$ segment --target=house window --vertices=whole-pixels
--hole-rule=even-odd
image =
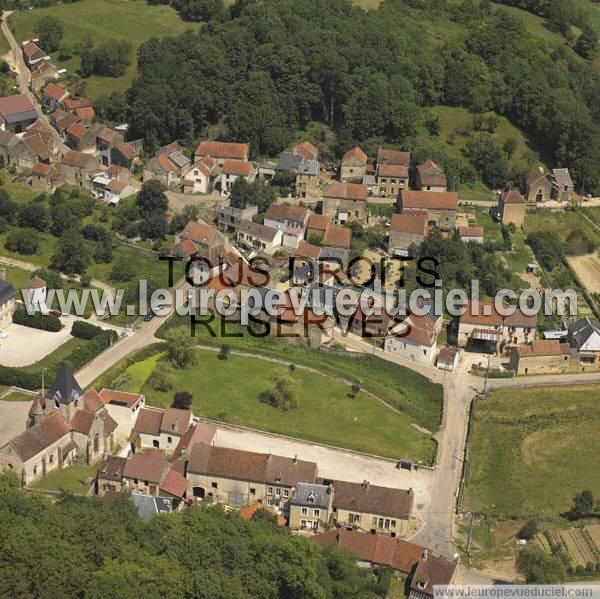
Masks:
[[[303,507],[302,509],[301,507],[301,515],[305,516],[309,513],[308,512],[307,508]]]
[[[287,497],[285,498],[289,497],[289,490],[284,490],[283,493],[284,497]]]
[[[276,491],[276,493],[277,495],[281,495],[281,488],[277,488]]]
[[[51,465],[54,461],[54,457],[55,456],[51,455],[49,457],[49,462]]]
[[[249,490],[250,494],[255,495],[256,493],[256,489],[254,488],[250,488]]]
[[[169,444],[173,443],[172,442],[172,437],[168,437],[167,439]]]
[[[268,487],[267,489],[267,493],[270,495],[274,494],[273,493],[273,489],[272,487]]]
[[[213,482],[212,481],[211,486],[213,489],[217,489],[218,487],[218,486],[217,482]]]
[[[395,528],[397,523],[396,524],[396,520],[391,520],[391,527],[394,528]]]
[[[306,528],[307,524],[306,520],[301,520],[301,526],[302,528]]]
[[[33,469],[33,474],[36,475],[37,473],[37,466],[34,466]]]
[[[320,509],[315,509],[314,511],[314,515],[315,517],[319,517],[320,515]]]
[[[267,505],[271,507],[273,504],[272,500],[268,500],[267,503]]]

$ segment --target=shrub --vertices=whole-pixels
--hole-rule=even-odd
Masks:
[[[61,330],[62,324],[59,318],[55,316],[42,314],[38,312],[32,315],[28,314],[26,308],[23,307],[16,309],[13,315],[13,323],[37,329],[53,332],[57,332]]]
[[[171,390],[174,384],[174,376],[171,368],[163,364],[161,364],[154,368],[147,381],[147,383],[153,390],[164,392]]]
[[[222,345],[220,349],[218,357],[221,360],[227,360],[229,356],[231,351],[231,347],[228,345]]]
[[[294,379],[285,375],[277,375],[273,377],[273,387],[263,392],[261,396],[261,401],[284,411],[288,411],[298,407],[298,385]]]
[[[37,233],[30,229],[15,229],[8,233],[5,243],[5,248],[10,251],[26,255],[31,255],[36,253],[39,247],[39,238]]]
[[[536,520],[530,520],[518,531],[517,536],[518,539],[531,540],[534,538],[538,531],[538,525]]]
[[[183,409],[187,410],[190,409],[193,402],[193,394],[188,391],[179,391],[174,394],[172,405],[173,408]]]
[[[78,320],[73,323],[71,330],[71,335],[75,337],[83,339],[90,340],[94,338],[98,335],[103,332],[103,329],[100,327],[84,321]]]

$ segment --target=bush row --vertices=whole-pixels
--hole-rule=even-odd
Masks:
[[[44,315],[38,312],[32,315],[28,314],[26,309],[24,307],[20,307],[13,313],[13,322],[17,324],[29,327],[52,332],[57,332],[61,330],[62,326],[60,319],[58,317],[50,315]]]
[[[84,321],[78,320],[73,323],[71,330],[71,335],[80,339],[91,340],[100,334],[105,330],[100,327]]]

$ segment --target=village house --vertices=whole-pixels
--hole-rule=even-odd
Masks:
[[[440,369],[445,371],[454,372],[458,364],[460,357],[460,353],[458,349],[453,347],[446,346],[441,348],[437,356],[436,363],[436,367]]]
[[[472,243],[484,244],[484,231],[483,227],[465,226],[460,226],[456,229],[461,240],[465,243],[474,242]]]
[[[254,216],[258,214],[258,206],[250,204],[240,207],[233,204],[231,199],[228,199],[220,204],[217,218],[217,222],[219,230],[229,233],[236,233],[242,221],[247,220],[252,220]]]
[[[133,451],[152,447],[170,453],[174,451],[182,437],[188,430],[192,423],[192,414],[190,410],[185,410],[169,407],[163,410],[158,408],[144,407],[139,412],[129,440]]]
[[[200,143],[195,152],[195,163],[208,156],[216,160],[219,167],[222,168],[226,160],[234,160],[247,162],[249,155],[249,148],[248,144],[242,143],[235,143],[212,141],[204,141]]]
[[[360,147],[355,147],[344,154],[341,161],[340,172],[340,181],[350,181],[359,180],[361,181],[367,170],[368,158],[364,151]]]
[[[20,133],[37,120],[38,116],[35,106],[26,94],[19,94],[0,98],[0,116],[4,121],[4,129],[9,132],[14,133]]]
[[[453,585],[456,573],[457,559],[451,561],[444,558],[433,555],[426,549],[423,553],[413,574],[410,581],[410,588],[409,599],[431,599],[434,595],[434,587],[442,585]]]
[[[376,486],[366,481],[359,483],[340,481],[332,481],[333,495],[332,522],[339,527],[344,527],[373,533],[384,532],[393,537],[401,537],[406,536],[414,502],[414,493],[412,489],[406,490]]]
[[[322,212],[328,216],[337,224],[344,224],[351,220],[357,220],[364,223],[367,219],[367,212],[366,208],[367,202],[367,187],[361,184],[345,183],[337,182],[332,184],[325,190],[323,200],[323,208]]]
[[[65,100],[69,97],[70,93],[63,85],[50,81],[42,91],[41,95],[42,97],[42,101],[49,106],[52,111],[59,109],[63,104]]]
[[[447,192],[447,184],[446,177],[442,169],[434,162],[428,159],[426,162],[418,166],[416,170],[416,186],[418,190],[422,191]]]
[[[145,182],[149,180],[156,179],[160,181],[169,189],[178,186],[190,169],[190,160],[183,154],[179,145],[175,142],[161,148],[155,156],[144,166],[143,173],[143,181]]]
[[[95,135],[96,150],[99,152],[101,161],[104,166],[110,166],[113,161],[113,150],[119,144],[124,142],[124,137],[122,133],[103,125],[97,124],[92,125],[94,115],[94,111],[92,107],[80,107],[72,111],[81,119],[80,122],[83,126],[91,127]]]
[[[320,191],[319,182],[320,184],[320,163],[316,160],[306,160],[299,168],[296,175],[296,195],[301,198],[314,198],[319,195]]]
[[[95,112],[93,107],[89,106],[87,107],[75,108],[72,112],[79,120],[80,123],[85,127],[90,127],[93,123]],[[99,127],[100,131],[106,130],[111,131],[111,130],[101,125]]]
[[[102,171],[100,163],[93,155],[79,152],[70,149],[63,157],[61,164],[61,172],[63,173],[66,183],[85,189],[92,192],[92,182],[96,175]]]
[[[112,148],[111,159],[113,165],[123,166],[124,167],[131,171],[137,162],[139,162],[139,152],[132,143],[122,142],[117,144]]]
[[[298,483],[293,493],[289,506],[289,527],[293,530],[308,530],[312,532],[322,532],[328,524],[332,512],[333,492],[333,487],[330,485],[326,485],[306,483]]]
[[[396,199],[399,192],[408,187],[408,181],[409,177],[408,166],[394,164],[378,163],[376,173],[376,195],[383,198],[391,198]]]
[[[238,179],[242,178],[249,182],[253,180],[254,176],[253,168],[250,162],[239,160],[225,160],[221,169],[221,195],[229,195],[231,188]]]
[[[386,165],[399,165],[409,167],[411,159],[411,153],[406,151],[401,151],[385,149],[380,147],[377,156],[377,165],[385,164]]]
[[[304,157],[305,161],[312,161],[318,159],[319,150],[315,145],[310,142],[305,140],[295,145],[292,150],[294,154],[298,154]]]
[[[18,474],[23,485],[27,486],[47,473],[74,463],[77,458],[89,465],[101,457],[103,453],[112,449],[115,443],[114,434],[117,424],[107,412],[102,401],[96,392],[92,390],[84,393],[66,365],[62,364],[47,394],[43,395],[39,394],[34,398],[29,413],[26,430],[11,440],[0,449],[0,469],[8,469]]]
[[[50,61],[43,59],[35,65],[35,70],[31,71],[29,88],[32,93],[39,94],[49,80],[60,78],[65,73],[65,69],[58,69]]]
[[[119,181],[108,176],[106,172],[95,177],[92,182],[92,195],[97,198],[102,200],[111,205],[117,205],[121,199],[134,194],[137,190],[130,183],[123,181]]]
[[[579,371],[579,361],[575,353],[571,349],[569,343],[558,340],[541,340],[535,339],[530,343],[512,348],[510,355],[510,368],[519,376],[524,375],[545,374],[575,372]]]
[[[410,314],[403,321],[391,328],[384,341],[384,351],[394,354],[420,364],[432,365],[437,347],[437,340],[442,324],[442,319],[429,315],[422,315]]]
[[[81,152],[91,154],[96,153],[96,132],[91,128],[87,128],[82,125],[81,122],[75,122],[66,131],[66,144],[72,149]]]
[[[276,173],[279,173],[283,175],[296,175],[300,167],[305,161],[303,156],[292,152],[284,151],[279,154],[279,155],[274,168]]]
[[[414,191],[405,189],[401,191],[399,198],[399,212],[404,213],[427,212],[427,223],[428,227],[436,227],[442,230],[449,231],[454,230],[458,209],[458,193],[452,192]]]
[[[552,184],[546,175],[543,168],[539,168],[528,175],[525,182],[525,197],[528,204],[537,204],[546,202],[550,200],[552,195]]]
[[[90,97],[81,96],[76,98],[69,97],[62,102],[63,107],[68,111],[72,112],[79,108],[84,108],[93,106],[93,101]]]
[[[277,248],[281,247],[283,240],[283,233],[281,230],[248,220],[243,220],[240,224],[237,234],[237,241],[249,250],[259,251],[268,254],[273,254]]]
[[[330,217],[326,214],[318,214],[312,213],[309,218],[306,231],[306,239],[308,240],[312,239],[316,242],[320,242],[323,237],[326,230],[330,223]]]
[[[18,137],[12,133],[4,130],[0,130],[0,162],[3,168],[4,167],[11,163],[11,158],[14,152],[14,149],[20,141]]]
[[[520,228],[523,226],[526,210],[526,199],[515,189],[505,189],[499,195],[497,211],[497,216],[501,223],[507,225],[511,223],[515,225],[515,227]]]
[[[351,231],[348,227],[344,227],[337,225],[329,225],[326,229],[321,241],[325,247],[336,248],[341,248],[347,251],[350,247],[351,237]]]
[[[131,171],[125,167],[114,164],[111,164],[106,170],[105,174],[113,180],[128,183],[132,183],[133,179]]]
[[[61,154],[61,145],[59,136],[56,133],[53,128],[45,124],[42,120],[38,119],[34,123],[27,127],[26,131],[23,134],[23,138],[39,136],[40,141],[52,152],[52,159],[57,159]]]
[[[570,201],[574,190],[574,185],[569,171],[566,167],[552,170],[553,178],[553,187],[552,198],[562,202],[566,202]]]
[[[21,169],[30,171],[39,162],[49,164],[54,157],[51,149],[44,144],[40,135],[36,133],[24,136],[14,146],[11,151],[10,162]]]
[[[259,502],[273,508],[280,513],[287,513],[289,502],[298,483],[315,483],[317,476],[317,463],[270,454],[265,454],[207,445],[197,444],[193,446],[187,466],[188,494],[204,501],[222,503],[235,507],[241,507]]]
[[[192,243],[194,247],[190,255],[199,255],[206,259],[212,260],[215,256],[215,252],[223,254],[224,252],[223,240],[217,229],[213,226],[199,221],[189,221],[185,227],[176,237],[176,244]]]
[[[493,352],[502,351],[505,346],[512,346],[529,343],[535,339],[537,316],[524,314],[519,307],[514,307],[512,313],[505,316],[498,312],[493,302],[479,301],[476,309],[474,303],[468,302],[463,315],[458,318],[458,346],[476,351]]]
[[[206,156],[193,165],[183,181],[183,187],[184,193],[209,193],[217,176],[218,165],[210,156]]]
[[[424,240],[427,233],[427,213],[423,211],[416,211],[414,212],[406,212],[401,214],[397,213],[393,214],[391,220],[388,247],[389,254],[393,256],[407,256],[409,248],[413,245],[420,246]]]
[[[47,55],[38,44],[39,40],[37,38],[32,40],[24,41],[22,44],[22,51],[24,60],[30,71],[35,69],[40,62],[44,60],[50,60],[50,56]]]
[[[600,322],[587,317],[585,317],[567,325],[567,340],[572,348],[577,352],[580,358],[582,365],[594,366],[600,366]]]
[[[63,178],[61,172],[53,165],[38,162],[32,167],[30,183],[33,189],[41,192],[52,193],[63,184]]]
[[[142,394],[132,393],[104,388],[98,393],[103,402],[108,413],[117,423],[117,428],[115,432],[116,437],[120,444],[128,438],[136,421],[138,413],[145,405],[145,396]]]
[[[268,208],[264,218],[264,225],[277,229],[283,232],[282,245],[295,249],[304,237],[310,214],[309,210],[299,206],[291,205],[287,206],[282,204],[272,203]]]
[[[16,304],[15,305],[16,292],[13,286],[5,280],[6,274],[6,269],[2,268],[0,271],[0,331],[4,331],[12,322],[12,319]]]
[[[66,132],[74,123],[78,123],[79,119],[76,115],[63,111],[60,109],[51,114],[51,121],[62,139],[66,139]]]

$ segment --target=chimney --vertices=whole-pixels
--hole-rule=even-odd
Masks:
[[[297,454],[296,453],[293,459],[294,464],[297,464],[298,460]]]
[[[428,556],[428,551],[426,548],[423,552],[422,557],[423,560],[427,560]]]
[[[369,489],[369,484],[370,484],[368,480],[364,480],[363,483],[363,488],[367,490]]]
[[[413,495],[414,492],[412,487],[410,487],[408,491],[409,496],[410,495]]]

